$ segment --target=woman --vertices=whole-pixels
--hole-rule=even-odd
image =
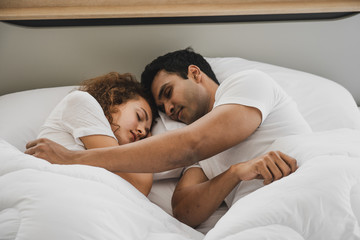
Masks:
[[[48,138],[72,150],[80,150],[115,146],[133,142],[140,140],[149,136],[151,127],[154,119],[157,113],[156,108],[152,101],[151,95],[143,89],[140,83],[130,74],[121,74],[112,72],[105,75],[84,81],[78,89],[68,94],[55,108],[45,122],[40,131],[39,138]],[[152,173],[115,173],[130,183],[146,196],[149,194],[152,184]]]

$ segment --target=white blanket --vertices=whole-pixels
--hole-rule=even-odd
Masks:
[[[203,239],[207,240],[232,239],[269,239],[280,240],[284,239],[343,240],[360,239],[360,131],[341,129],[307,135],[286,137],[278,140],[272,145],[271,150],[281,150],[297,158],[300,166],[296,172],[267,186],[261,188],[237,201],[206,236],[179,222],[146,198],[127,182],[115,175],[101,168],[77,165],[52,165],[47,162],[22,153],[4,141],[0,141],[0,239],[26,239],[35,240],[92,239]]]
[[[159,207],[152,203],[125,180],[103,169],[84,165],[52,165],[45,161],[22,153],[4,141],[0,139],[0,240],[10,239],[51,240],[92,239],[96,240],[103,239],[155,239],[202,239],[203,235],[173,218]]]
[[[210,232],[206,235],[205,240],[232,239],[270,239],[279,240],[286,239],[341,240],[360,239],[360,131],[340,129],[332,131],[300,136],[291,136],[277,140],[270,149],[284,151],[298,160],[300,167],[295,173],[257,190],[237,201]]]

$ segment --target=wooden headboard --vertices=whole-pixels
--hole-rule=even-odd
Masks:
[[[23,20],[56,19],[83,19],[106,18],[141,18],[164,17],[182,17],[205,16],[224,16],[247,15],[282,14],[326,13],[343,12],[356,12],[360,11],[360,0],[180,0],[120,0],[122,1],[114,0],[0,0],[0,20]]]

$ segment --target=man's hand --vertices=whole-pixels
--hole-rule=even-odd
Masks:
[[[269,184],[274,181],[286,176],[296,171],[298,167],[296,159],[293,158],[279,151],[270,151],[264,155],[232,166],[232,167],[241,181],[256,179],[264,179],[264,183],[265,185]]]
[[[50,163],[59,164],[75,164],[72,160],[72,158],[73,152],[58,144],[50,140],[45,138],[41,138],[33,141],[28,142],[26,146],[27,150],[24,152],[27,154],[32,155],[36,157],[44,159],[50,162]]]

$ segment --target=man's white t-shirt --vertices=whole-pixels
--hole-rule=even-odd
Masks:
[[[110,124],[105,115],[100,105],[95,98],[86,92],[80,91],[74,91],[65,96],[54,109],[46,120],[40,131],[38,138],[48,138],[58,143],[71,150],[84,150],[85,148],[80,139],[82,137],[92,135],[104,135],[116,138],[111,129]]]
[[[274,80],[269,75],[257,70],[246,70],[232,75],[222,82],[217,90],[215,97],[215,102],[213,108],[226,104],[239,104],[256,108],[260,110],[262,115],[262,120],[261,124],[253,134],[239,144],[227,150],[208,159],[198,163],[210,180],[225,171],[232,165],[249,160],[264,154],[270,150],[282,150],[280,149],[268,149],[271,144],[278,138],[291,135],[307,133],[312,131],[310,127],[299,111],[296,104]],[[260,187],[263,186],[262,180],[254,180],[241,182],[225,200],[228,206],[231,206],[233,202]],[[235,127],[233,131],[238,131]]]

